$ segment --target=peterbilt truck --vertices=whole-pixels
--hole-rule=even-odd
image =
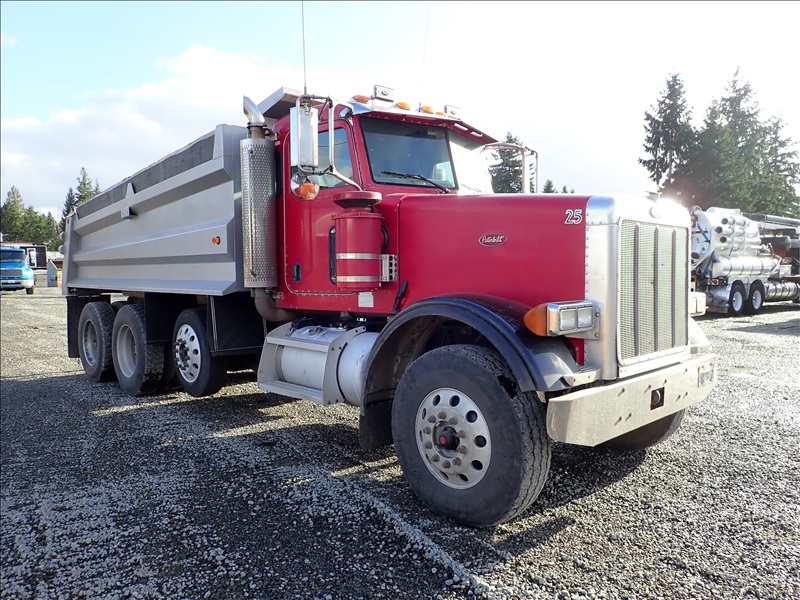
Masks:
[[[793,301],[800,299],[800,220],[772,215],[745,215],[740,210],[711,207],[705,210],[693,206],[689,210],[692,220],[692,240],[691,244],[692,284],[694,290],[706,294],[707,311],[735,316],[759,313],[766,302]]]
[[[347,402],[359,410],[358,441],[367,450],[394,444],[400,466],[413,492],[433,510],[467,526],[488,527],[515,517],[534,502],[546,481],[553,442],[631,450],[655,445],[677,431],[688,407],[706,398],[716,384],[716,358],[691,314],[703,311],[702,295],[689,293],[690,217],[684,208],[670,202],[609,195],[538,195],[493,193],[484,152],[508,146],[461,120],[450,106],[441,111],[394,100],[391,89],[376,86],[371,96],[353,96],[347,103],[282,87],[260,103],[243,98],[247,126],[223,125],[79,206],[66,222],[62,284],[67,303],[68,356],[80,359],[86,375],[93,381],[114,380],[130,395],[170,393],[178,386],[195,398],[215,393],[224,385],[227,371],[251,363],[260,390],[324,405]]]

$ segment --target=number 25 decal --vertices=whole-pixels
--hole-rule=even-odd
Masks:
[[[567,209],[565,214],[566,214],[565,224],[580,224],[583,219],[582,213],[582,209]]]

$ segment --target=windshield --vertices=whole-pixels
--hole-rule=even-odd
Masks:
[[[482,146],[444,128],[430,125],[392,121],[382,119],[364,118],[361,122],[367,149],[372,177],[377,182],[450,190],[458,188],[471,193],[492,193],[491,182],[486,161],[480,150]]]
[[[0,262],[13,262],[15,263],[26,262],[26,252],[22,249],[2,249],[0,252]]]

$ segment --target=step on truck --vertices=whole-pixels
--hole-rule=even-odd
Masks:
[[[690,219],[686,209],[666,201],[608,195],[546,195],[493,193],[484,152],[508,146],[461,120],[452,106],[439,111],[394,100],[392,90],[376,85],[373,94],[342,101],[282,88],[260,103],[243,98],[246,126],[223,125],[79,206],[66,222],[62,284],[67,303],[68,350],[92,381],[114,380],[130,395],[169,393],[176,385],[195,398],[215,393],[225,384],[226,371],[252,364],[260,390],[322,404],[347,403],[359,408],[359,443],[367,450],[394,444],[399,464],[413,492],[433,510],[467,526],[488,527],[517,516],[534,502],[546,481],[553,442],[631,450],[654,446],[678,430],[687,408],[705,398],[716,384],[715,356],[691,315],[703,312],[702,296],[689,290]],[[532,151],[518,147],[524,160]]]

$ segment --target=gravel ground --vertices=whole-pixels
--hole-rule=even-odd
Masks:
[[[699,320],[719,356],[719,384],[708,400],[692,408],[676,436],[647,452],[618,453],[556,444],[548,483],[536,504],[523,517],[489,530],[474,530],[457,526],[421,505],[405,483],[391,449],[366,454],[357,446],[357,409],[347,406],[324,407],[260,392],[250,372],[231,373],[231,385],[212,398],[196,399],[182,393],[136,399],[124,395],[115,383],[92,384],[83,377],[79,360],[66,357],[65,302],[57,288],[38,287],[35,294],[5,293],[0,299],[2,520],[0,554],[3,598],[393,598],[424,599],[697,598],[800,598],[800,305],[770,303],[759,316],[735,318],[704,317]]]

